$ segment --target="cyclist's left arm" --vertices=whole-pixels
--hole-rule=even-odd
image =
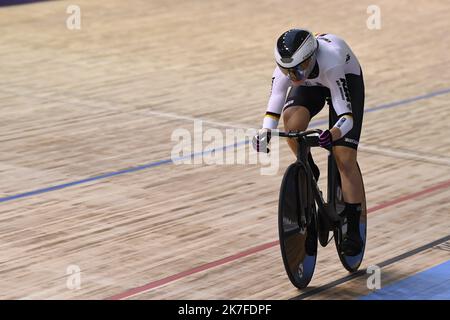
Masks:
[[[348,86],[345,75],[344,69],[342,65],[338,65],[326,71],[326,76],[331,95],[332,103],[335,111],[338,116],[338,120],[330,131],[333,137],[333,141],[339,139],[345,136],[353,127],[353,117],[350,96]]]

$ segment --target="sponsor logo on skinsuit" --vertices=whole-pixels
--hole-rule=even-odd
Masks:
[[[350,143],[357,145],[360,143],[357,141],[357,140],[349,138],[344,138],[344,141]]]
[[[336,126],[338,127],[336,128],[341,128],[344,123],[346,120],[345,116],[344,118],[343,116],[338,122]]]
[[[294,100],[290,100],[286,102],[284,106],[285,108],[293,104],[294,102]]]
[[[342,100],[347,101],[349,104],[350,102],[350,96],[348,88],[346,79],[345,78],[341,78],[335,82],[337,83],[341,96]]]

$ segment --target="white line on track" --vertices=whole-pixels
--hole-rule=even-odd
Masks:
[[[184,116],[166,112],[149,110],[137,110],[123,111],[117,108],[113,102],[102,100],[76,99],[79,101],[73,102],[74,97],[70,97],[68,102],[63,96],[39,96],[32,92],[23,93],[27,91],[17,87],[11,90],[9,85],[6,90],[4,86],[0,91],[22,96],[36,98],[50,102],[57,102],[63,105],[68,104],[92,108],[95,104],[95,108],[118,112],[141,117],[145,115],[157,116],[176,120],[189,121],[201,121],[205,124],[213,126],[225,128],[244,129],[253,128],[247,124],[221,122],[212,120],[189,116]],[[409,160],[420,161],[440,165],[450,166],[450,158],[443,156],[428,155],[409,150],[402,150],[384,146],[370,145],[360,143],[358,151]],[[121,105],[131,106],[130,104],[122,103]]]
[[[166,112],[150,110],[130,110],[124,111],[117,107],[118,104],[107,100],[95,100],[83,98],[81,99],[77,97],[65,97],[62,95],[54,94],[51,96],[44,96],[31,92],[30,92],[23,88],[13,87],[10,85],[6,88],[1,88],[0,91],[6,93],[13,94],[17,96],[39,99],[45,102],[56,103],[61,103],[62,106],[66,105],[70,105],[89,108],[93,108],[110,111],[112,111],[128,115],[133,115],[141,117],[146,115],[151,116],[157,116],[170,119],[189,121],[193,122],[196,121],[201,121],[205,124],[218,127],[240,129],[248,129],[253,127],[245,124],[228,123],[189,116],[184,116]],[[120,103],[121,106],[133,106],[132,104],[126,103]]]
[[[360,144],[358,150],[369,153],[405,159],[410,160],[421,161],[435,164],[440,165],[450,166],[450,158],[448,157],[442,156],[428,155],[409,150],[404,150],[383,146],[372,145]]]

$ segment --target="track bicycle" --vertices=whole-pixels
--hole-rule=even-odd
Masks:
[[[286,272],[293,285],[300,289],[306,288],[313,276],[317,257],[318,241],[324,247],[328,245],[333,238],[342,265],[350,272],[356,272],[362,261],[366,244],[367,224],[367,214],[365,196],[362,203],[362,210],[359,225],[360,236],[363,241],[362,251],[357,256],[347,256],[341,249],[341,243],[347,231],[347,224],[346,217],[342,215],[345,206],[341,186],[341,181],[332,148],[329,148],[328,162],[327,201],[324,200],[308,160],[309,147],[319,147],[318,135],[323,131],[317,129],[301,132],[278,132],[279,137],[295,138],[298,144],[296,161],[287,168],[281,184],[278,209],[279,219],[279,236],[281,252]]]

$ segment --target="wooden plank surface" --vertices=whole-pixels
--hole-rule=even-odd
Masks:
[[[137,299],[288,299],[302,294],[291,286],[285,274],[277,244],[277,198],[283,170],[294,158],[281,140],[280,167],[276,175],[262,176],[259,165],[175,165],[160,161],[169,159],[175,143],[170,138],[174,129],[194,130],[194,119],[202,120],[204,129],[258,128],[265,110],[273,68],[273,45],[277,36],[290,27],[305,26],[314,31],[336,33],[346,39],[363,65],[366,87],[366,109],[386,106],[365,114],[359,159],[364,174],[369,212],[368,246],[363,269],[449,235],[450,145],[448,101],[450,90],[448,18],[450,6],[446,1],[416,1],[414,7],[407,1],[380,1],[382,30],[368,30],[366,25],[368,1],[284,1],[282,6],[274,0],[252,1],[223,0],[214,2],[196,1],[79,1],[82,15],[81,31],[70,31],[65,26],[69,1],[53,1],[0,8],[0,138],[1,144],[0,179],[0,298],[22,299],[102,299],[114,296]],[[449,259],[450,252],[432,248],[386,267],[386,283],[401,279]],[[319,250],[319,262],[310,288],[319,287],[347,275],[332,246]],[[367,293],[364,276],[309,298],[354,298]],[[81,268],[81,289],[68,290],[66,269],[72,264]],[[128,290],[179,275],[177,279],[130,296]],[[326,154],[321,150],[313,150],[320,168],[326,168]],[[370,213],[371,209],[393,199],[394,203]],[[107,173],[116,173],[112,176],[83,181]],[[327,119],[325,108],[316,119]],[[327,176],[322,173],[322,187]],[[136,171],[121,171],[138,167]]]

